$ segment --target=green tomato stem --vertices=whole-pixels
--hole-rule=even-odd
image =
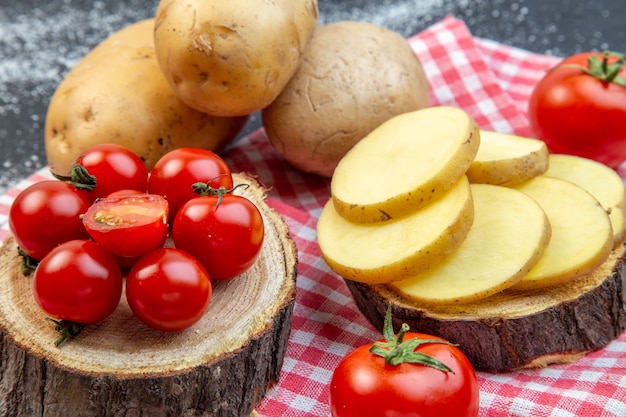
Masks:
[[[55,324],[55,330],[59,332],[59,336],[55,341],[55,346],[59,347],[65,340],[73,338],[77,336],[82,330],[84,326],[83,324],[66,320],[57,320],[50,318],[45,318]]]
[[[21,266],[21,272],[26,276],[30,275],[36,268],[39,262],[39,261],[31,257],[19,246],[17,249],[19,255],[22,259]]]
[[[218,200],[216,204],[216,207],[220,205],[222,201],[224,195],[234,192],[237,188],[242,187],[247,187],[250,185],[242,183],[235,185],[233,188],[229,189],[223,186],[218,187],[220,188],[215,188],[210,185],[215,179],[219,178],[219,176],[208,181],[207,183],[199,182],[192,184],[193,191],[201,196],[217,196]]]
[[[69,176],[60,175],[51,170],[51,173],[55,178],[65,182],[70,182],[76,188],[81,190],[92,191],[96,187],[97,183],[97,178],[93,175],[91,175],[85,167],[77,163],[73,163],[71,171]]]
[[[408,324],[403,323],[397,335],[393,332],[392,313],[391,305],[389,305],[386,314],[383,327],[384,342],[374,342],[370,348],[370,352],[376,355],[383,357],[387,364],[394,366],[404,363],[422,364],[444,372],[454,373],[452,369],[437,359],[429,355],[415,351],[420,345],[431,343],[437,343],[455,346],[455,345],[446,341],[431,339],[422,339],[414,338],[404,341],[404,338],[409,330]]]
[[[609,83],[614,83],[626,87],[626,78],[618,76],[626,64],[626,56],[620,53],[611,51],[603,51],[601,60],[598,55],[594,55],[588,58],[587,62],[588,66],[573,64],[558,65],[552,69],[563,68],[573,68],[578,69],[587,74],[596,78],[601,81]],[[614,63],[609,63],[609,58],[615,58],[617,59]]]

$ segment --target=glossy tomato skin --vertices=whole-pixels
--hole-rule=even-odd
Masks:
[[[264,237],[264,226],[262,217],[257,207],[249,199],[236,195],[228,194],[224,196],[218,206],[218,196],[205,196],[197,197],[187,202],[179,211],[174,221],[172,232],[174,244],[177,248],[187,251],[198,259],[209,273],[212,279],[219,280],[231,279],[240,274],[252,266],[260,252]]]
[[[180,207],[188,201],[197,196],[192,187],[195,182],[208,183],[214,188],[224,187],[228,189],[233,187],[232,173],[226,162],[218,155],[211,151],[197,148],[179,148],[169,152],[158,160],[151,171],[148,184],[148,192],[165,196],[169,202],[170,218],[171,223]]]
[[[59,181],[51,180],[36,183],[28,187],[18,194],[9,210],[9,227],[19,247],[32,258],[40,260],[51,250],[59,244],[69,240],[80,239],[87,239],[88,235],[83,226],[80,217],[89,208],[89,203],[81,193],[69,184]]]
[[[93,203],[83,216],[83,223],[91,238],[116,256],[124,258],[133,258],[141,256],[164,245],[168,229],[167,221],[168,215],[168,204],[164,197],[157,195],[128,193],[118,197],[111,197],[100,199]]]
[[[189,254],[180,250],[172,248],[161,248],[149,253],[136,261],[128,274],[126,282],[126,295],[130,308],[137,317],[148,326],[158,330],[171,332],[184,330],[200,320],[208,308],[212,294],[212,288],[209,275],[199,262]]]
[[[87,199],[92,202],[99,198],[104,197],[116,191],[124,189],[131,189],[144,192],[147,190],[148,176],[148,172],[147,168],[143,162],[134,152],[120,145],[110,143],[96,144],[82,152],[74,163],[81,165],[86,169],[88,173],[96,178],[96,186],[90,191],[85,192]]]
[[[574,64],[588,67],[587,61],[592,55],[602,59],[602,53],[589,52],[575,55],[567,58],[546,74],[535,87],[530,97],[528,111],[529,120],[536,136],[544,141],[552,153],[570,154],[596,160],[616,169],[622,162],[626,161],[626,87],[612,82],[605,82],[568,65]],[[621,77],[626,77],[626,66],[620,72]],[[608,61],[615,62],[615,58]]]
[[[105,319],[113,313],[119,303],[122,294],[123,284],[122,274],[115,257],[91,240],[71,240],[56,247],[41,260],[34,273],[33,280],[34,298],[43,311],[55,319],[64,320],[85,324],[96,323]]]
[[[369,352],[370,345],[361,346],[350,353],[342,360],[334,372],[330,384],[330,405],[332,417],[396,417],[441,417],[445,416],[464,417],[477,417],[479,409],[479,394],[475,371],[465,356],[457,347],[445,344],[430,343],[419,346],[416,351],[430,355],[439,360],[452,369],[453,373],[444,372],[422,364],[404,363],[397,365],[386,364],[384,358]],[[414,338],[444,340],[433,336],[410,332],[405,335],[404,341]]]

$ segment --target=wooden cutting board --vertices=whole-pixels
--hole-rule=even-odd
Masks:
[[[602,348],[619,336],[626,328],[626,282],[625,249],[623,245],[616,247],[606,262],[593,273],[570,283],[541,291],[517,292],[507,290],[478,302],[457,305],[435,306],[421,305],[401,297],[386,285],[369,285],[347,280],[345,281],[360,311],[376,328],[382,329],[387,305],[392,304],[394,323],[397,332],[402,322],[406,322],[412,330],[440,336],[458,345],[476,369],[497,372],[526,367],[541,367],[549,364],[570,362],[591,351]]]
[[[166,333],[150,329],[134,317],[124,298],[112,316],[99,324],[86,326],[79,336],[57,347],[53,344],[57,336],[54,326],[36,304],[32,295],[32,276],[23,276],[15,241],[9,237],[0,248],[0,416],[42,416],[174,416],[178,417],[209,416],[239,417],[250,415],[272,385],[278,381],[289,335],[296,291],[297,251],[284,219],[265,203],[265,190],[250,177],[236,174],[233,180],[251,184],[249,188],[238,187],[237,192],[251,199],[259,208],[265,221],[265,237],[261,253],[252,268],[233,280],[215,283],[210,307],[204,317],[192,327],[179,333]]]

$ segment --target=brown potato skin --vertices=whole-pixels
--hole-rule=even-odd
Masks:
[[[218,151],[231,141],[246,123],[247,117],[228,118],[211,116],[197,111],[183,103],[173,92],[162,73],[156,59],[153,41],[154,19],[148,19],[131,25],[110,36],[85,56],[67,75],[57,88],[49,104],[45,126],[45,145],[48,162],[53,171],[60,174],[66,174],[70,171],[72,162],[87,148],[98,143],[117,143],[130,149],[140,156],[150,170],[159,158],[172,149],[182,147],[198,147]]]
[[[290,163],[301,170],[327,177],[331,176],[338,162],[352,146],[385,121],[398,114],[421,109],[429,105],[429,91],[428,82],[421,63],[405,38],[390,30],[370,23],[353,21],[341,21],[318,27],[309,43],[299,69],[276,100],[262,112],[262,119],[268,138],[278,152]]]
[[[270,104],[285,86],[297,68],[309,40],[317,24],[318,16],[317,0],[281,0],[252,2],[245,0],[211,1],[190,0],[161,0],[157,8],[154,38],[159,63],[169,83],[183,101],[192,107],[212,115],[231,116],[249,114],[259,110]]]

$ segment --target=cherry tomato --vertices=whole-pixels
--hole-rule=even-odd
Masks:
[[[88,200],[92,202],[99,198],[105,197],[113,192],[124,189],[132,189],[144,192],[147,190],[148,176],[148,171],[142,160],[130,150],[120,145],[109,143],[95,145],[83,151],[75,161],[69,176],[63,176],[58,173],[54,173],[58,179],[71,181],[74,186],[84,191]]]
[[[64,243],[51,250],[40,262],[34,273],[33,280],[34,298],[43,311],[54,318],[78,323],[87,324],[99,322],[111,315],[116,308],[120,300],[123,287],[123,276],[115,258],[95,242],[88,240],[73,240]]]
[[[385,417],[392,416],[415,417],[477,417],[479,409],[479,394],[475,372],[465,355],[456,347],[437,337],[414,332],[408,332],[408,326],[404,325],[397,336],[392,333],[390,310],[388,312],[385,327],[385,339],[373,344],[360,347],[348,354],[339,364],[333,373],[330,384],[330,407],[332,417]]]
[[[170,225],[177,212],[184,203],[197,196],[193,189],[193,184],[198,182],[208,183],[215,188],[222,186],[229,189],[233,186],[232,177],[230,169],[224,160],[212,151],[196,148],[181,148],[170,151],[157,161],[151,172],[148,184],[148,192],[165,196],[169,202],[170,218]]]
[[[166,239],[167,231],[168,204],[164,197],[158,195],[142,194],[135,195],[128,194],[124,196],[100,199],[91,205],[83,217],[83,221],[85,228],[93,239],[110,252],[120,257],[130,258],[141,256],[163,245]]]
[[[147,325],[155,329],[165,331],[178,331],[188,328],[199,320],[205,313],[209,305],[212,293],[212,288],[209,275],[199,262],[189,254],[180,250],[172,248],[161,248],[149,253],[138,260],[131,269],[127,277],[126,286],[126,295],[130,308],[137,317]]]
[[[19,247],[28,255],[36,260],[40,260],[52,249],[65,241],[77,239],[87,239],[88,235],[83,226],[80,217],[89,208],[89,203],[81,193],[69,184],[54,180],[35,183],[18,194],[9,210],[9,227]]]
[[[537,137],[545,141],[551,153],[571,154],[599,161],[615,169],[626,160],[626,63],[623,56],[613,53],[587,52],[568,57],[545,75],[534,88],[529,101],[528,116]]]
[[[201,196],[188,201],[179,211],[174,221],[172,235],[175,246],[190,253],[198,259],[209,273],[212,279],[221,280],[230,279],[240,274],[253,265],[260,251],[264,237],[264,226],[262,217],[257,207],[248,199],[239,195],[228,194],[221,196],[221,202],[219,196]]]

